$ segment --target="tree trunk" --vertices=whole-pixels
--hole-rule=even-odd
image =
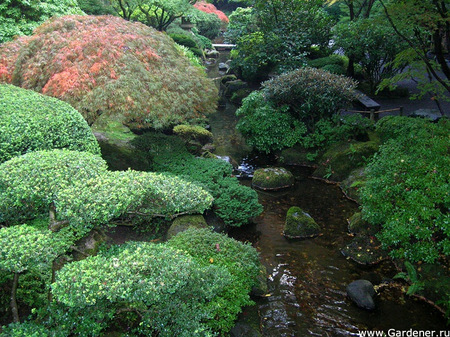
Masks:
[[[17,289],[18,285],[19,273],[14,273],[13,283],[11,293],[11,309],[14,323],[19,323],[19,317],[17,301],[16,296]]]

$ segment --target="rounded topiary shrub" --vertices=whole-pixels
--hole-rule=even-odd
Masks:
[[[206,115],[215,111],[217,98],[217,89],[211,80],[207,78],[204,71],[190,64],[189,60],[177,49],[173,40],[167,35],[140,23],[134,23],[114,16],[66,16],[52,19],[36,29],[33,37],[25,37],[5,44],[0,47],[0,82],[6,82],[62,99],[70,104],[80,112],[90,125],[99,120],[106,124],[112,119],[117,120],[133,129],[149,128],[162,129],[193,120],[204,119]]]
[[[320,228],[313,218],[309,214],[305,212],[299,207],[291,207],[288,211],[286,217],[284,232],[284,236],[288,238],[307,238],[314,237],[320,234]]]
[[[286,188],[293,186],[295,182],[295,178],[291,172],[283,168],[275,167],[271,167],[269,168],[262,168],[255,171],[252,180],[252,186],[258,189],[263,190],[278,190]]]
[[[40,150],[49,150],[59,148],[65,148],[70,150],[85,151],[95,154],[100,154],[100,148],[90,128],[79,112],[66,103],[54,98],[44,96],[30,90],[26,90],[10,85],[2,84],[0,88],[0,163],[25,153]]]

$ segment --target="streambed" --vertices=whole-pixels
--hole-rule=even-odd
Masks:
[[[373,267],[362,267],[347,259],[340,253],[340,249],[351,240],[347,230],[347,219],[358,210],[358,205],[345,197],[338,187],[309,177],[310,171],[305,168],[291,168],[296,177],[296,185],[285,192],[258,192],[260,202],[264,207],[263,213],[255,219],[253,225],[231,231],[230,235],[238,239],[251,242],[257,248],[269,274],[268,284],[269,292],[267,297],[256,299],[256,305],[246,309],[242,315],[242,322],[250,322],[254,326],[259,326],[263,336],[358,336],[359,330],[385,330],[391,329],[404,330],[438,330],[446,328],[445,320],[439,312],[428,305],[415,299],[405,296],[397,289],[386,287],[381,290],[376,299],[377,310],[370,312],[358,308],[346,298],[345,288],[351,282],[358,279],[367,279],[375,285],[392,278],[396,273],[391,263],[387,261]],[[235,113],[236,107],[228,101],[225,107],[209,118],[216,146],[216,154],[230,157],[239,165],[235,175],[248,176],[255,169],[270,163],[271,158],[254,157],[235,128],[237,120]],[[288,240],[282,235],[286,212],[292,206],[299,206],[310,214],[322,228],[322,235],[314,239],[304,240]],[[213,78],[220,76],[215,66],[209,68],[209,76]],[[227,53],[222,53],[218,63],[226,61]],[[243,179],[242,183],[250,186],[250,180]],[[242,332],[240,336],[248,336]]]

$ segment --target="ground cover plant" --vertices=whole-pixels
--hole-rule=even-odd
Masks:
[[[99,117],[111,116],[132,128],[165,128],[178,124],[205,118],[206,115],[215,111],[217,90],[211,81],[207,79],[203,70],[191,65],[188,60],[180,55],[171,39],[166,35],[139,23],[132,23],[116,17],[108,16],[67,16],[50,20],[36,30],[34,37],[24,37],[1,46],[0,81],[9,83],[62,99],[70,104],[79,111],[91,126]]]
[[[90,152],[94,154],[100,154],[100,148],[91,130],[79,112],[68,104],[59,100],[39,94],[30,90],[26,90],[10,85],[0,84],[0,163],[25,153],[40,150],[46,150],[58,148],[63,148],[71,150]]]

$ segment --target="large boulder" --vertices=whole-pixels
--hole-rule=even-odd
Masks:
[[[328,179],[334,181],[342,181],[348,177],[352,171],[359,167],[362,167],[371,156],[378,151],[379,144],[375,141],[369,141],[367,142],[339,143],[334,145],[324,153],[319,162],[319,166],[313,174],[313,176]]]
[[[293,186],[295,182],[295,178],[291,172],[283,168],[277,167],[271,167],[265,168],[258,169],[254,172],[252,180],[252,186],[258,189],[263,190],[278,190],[286,188]]]
[[[167,233],[167,239],[170,239],[179,233],[185,231],[190,228],[207,228],[208,225],[202,215],[184,215],[178,217],[174,220]]]
[[[374,288],[371,282],[367,280],[357,280],[352,282],[348,285],[346,289],[348,297],[359,307],[368,310],[375,310],[375,305],[373,297],[376,293]]]
[[[241,80],[232,80],[234,81],[229,81],[223,84],[225,85],[224,95],[228,97],[231,97],[233,94],[241,89],[244,89],[248,88],[248,83]]]
[[[313,218],[307,213],[300,208],[295,206],[289,209],[287,213],[286,218],[284,230],[284,236],[288,238],[301,238],[299,239],[315,237],[320,234],[320,228]]]

